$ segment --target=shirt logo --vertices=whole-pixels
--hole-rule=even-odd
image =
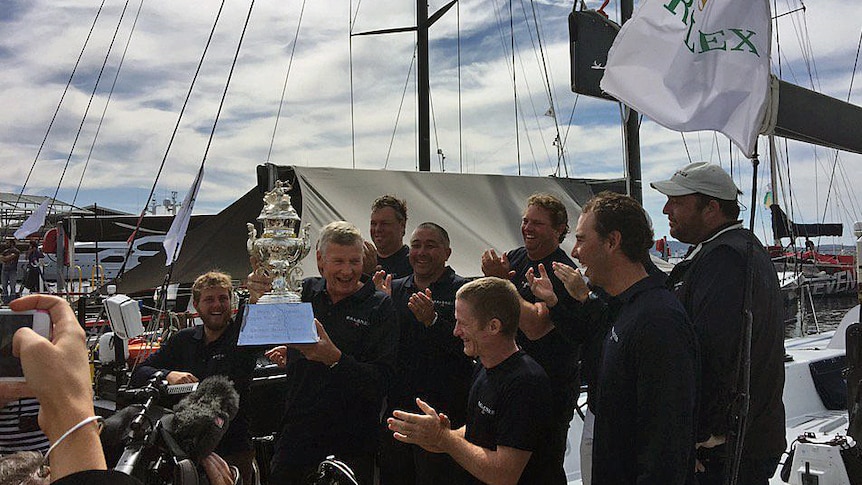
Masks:
[[[370,325],[370,323],[366,320],[351,316],[347,316],[346,315],[345,320],[352,323],[354,328],[355,327],[366,327]]]
[[[477,406],[480,410],[482,415],[489,415],[493,416],[496,414],[495,410],[494,410],[489,407],[485,405],[480,401],[477,401]]]
[[[615,331],[615,327],[612,327],[610,334],[610,338],[615,342],[619,342],[619,338]]]
[[[211,360],[220,361],[220,360],[224,360],[226,357],[226,355],[222,353],[218,353],[220,354],[215,354],[211,356]]]

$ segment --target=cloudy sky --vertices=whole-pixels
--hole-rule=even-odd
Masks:
[[[374,0],[328,1],[292,2],[257,0],[207,160],[207,172],[194,212],[216,213],[256,184],[254,167],[268,159],[279,164],[414,171],[416,164],[415,36],[409,33],[352,38],[353,136],[351,130],[350,13],[354,14],[353,32],[412,25],[416,18],[412,3]],[[575,95],[569,88],[568,31],[566,20],[572,1],[463,0],[431,29],[432,146],[446,156],[431,159],[434,171],[538,175],[556,172],[555,119],[544,115],[551,105],[546,85],[550,85],[569,176],[618,178],[624,175],[619,109],[615,103]],[[106,0],[25,192],[51,196],[60,184],[58,198],[82,206],[96,203],[137,214],[145,204],[221,1]],[[24,183],[102,0],[0,0],[0,192],[18,192]],[[789,81],[861,105],[860,80],[850,89],[862,19],[862,2],[822,0],[776,20],[781,47],[773,46],[773,70]],[[225,0],[223,13],[154,195],[160,201],[176,190],[181,201],[202,160],[250,1]],[[861,157],[839,152],[829,207],[824,207],[836,152],[791,142],[781,145],[783,165],[789,166],[796,221],[836,220],[850,224],[859,217],[860,203],[852,188],[862,186]],[[747,163],[722,135],[671,132],[644,118],[641,136],[644,181],[666,178],[691,158],[730,165],[747,195],[751,191]],[[644,204],[655,221],[657,237],[668,233],[662,210],[663,197],[646,187]],[[513,20],[519,117],[516,137],[512,72],[510,4]],[[74,140],[116,30],[117,34],[78,139]],[[773,16],[800,9],[801,0],[777,0]],[[291,52],[294,56],[275,138],[273,132]],[[429,0],[431,13],[444,5],[444,0]],[[612,19],[618,18],[616,1],[606,8]],[[759,192],[765,192],[768,175],[762,171]],[[459,125],[459,31],[461,130]],[[851,227],[845,227],[844,242],[850,242]],[[601,2],[589,1],[586,6],[597,9]]]

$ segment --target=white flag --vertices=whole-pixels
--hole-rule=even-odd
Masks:
[[[175,216],[170,228],[163,242],[166,253],[166,266],[170,266],[178,257],[185,236],[187,231],[194,203],[204,175],[204,168],[202,164],[199,171],[182,204],[181,208]]]
[[[14,234],[15,239],[23,239],[32,234],[39,231],[39,230],[44,224],[50,201],[47,197],[40,206],[31,214]]]
[[[645,0],[631,19],[624,24],[610,49],[601,88],[622,102],[667,128],[680,131],[715,130],[725,134],[750,158],[753,154],[767,104],[769,89],[771,32],[769,0]]]

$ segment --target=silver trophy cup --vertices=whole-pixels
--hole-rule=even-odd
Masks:
[[[292,303],[299,303],[303,272],[299,265],[300,261],[307,256],[310,250],[309,223],[301,228],[301,220],[291,203],[289,192],[291,186],[278,180],[273,189],[263,196],[264,206],[257,220],[261,222],[263,230],[261,236],[257,238],[257,231],[253,223],[247,223],[249,237],[247,243],[248,252],[260,262],[258,270],[263,272],[272,278],[272,289],[258,300],[257,304]]]

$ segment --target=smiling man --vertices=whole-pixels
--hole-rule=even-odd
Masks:
[[[379,419],[385,395],[395,370],[398,334],[397,320],[390,297],[376,288],[370,278],[363,273],[364,244],[359,230],[350,222],[338,221],[322,227],[316,255],[322,278],[305,278],[302,287],[302,301],[311,303],[320,341],[314,344],[294,344],[273,348],[265,354],[279,366],[286,367],[287,381],[285,413],[273,456],[270,482],[282,485],[307,483],[306,479],[328,455],[334,455],[352,467],[360,483],[372,483],[374,471],[374,456],[378,446]],[[249,274],[248,285],[252,303],[269,289],[271,280],[259,271]]]
[[[370,231],[372,240],[376,248],[377,267],[374,269],[384,271],[394,279],[405,277],[413,272],[409,259],[409,247],[402,242],[406,232],[407,212],[407,206],[405,201],[394,196],[387,194],[378,198],[373,202],[370,223]]]
[[[539,268],[550,269],[554,263],[574,266],[573,262],[559,246],[569,232],[568,215],[565,205],[555,196],[547,194],[534,194],[528,198],[521,224],[521,230],[524,246],[510,251],[499,257],[493,249],[486,251],[482,257],[482,268],[485,275],[511,279],[518,291],[522,308],[516,340],[520,347],[541,365],[550,378],[554,403],[551,419],[554,425],[548,436],[557,464],[554,484],[566,482],[564,463],[569,425],[572,419],[579,389],[578,374],[578,362],[580,354],[580,342],[571,338],[571,333],[578,328],[583,315],[578,311],[581,305],[568,294],[562,281],[551,271],[546,276],[559,300],[564,300],[564,306],[574,310],[565,314],[558,312],[549,314],[535,303],[546,304],[531,290],[531,278],[539,274]]]
[[[533,194],[528,199],[521,223],[521,233],[524,242],[523,246],[498,255],[495,249],[488,249],[482,254],[481,265],[484,275],[508,279],[514,283],[519,293],[526,301],[533,303],[537,300],[532,293],[527,278],[527,272],[531,269],[538,274],[538,265],[542,264],[549,269],[555,260],[574,267],[573,262],[559,246],[569,232],[567,209],[564,204],[555,196],[548,194]],[[564,285],[551,274],[554,287],[558,294],[565,294]]]
[[[395,411],[388,424],[396,440],[418,445],[432,453],[447,453],[472,476],[470,483],[553,484],[556,466],[549,450],[547,435],[550,424],[547,417],[551,410],[550,382],[542,368],[529,356],[518,348],[515,340],[520,312],[519,298],[513,284],[500,278],[486,277],[465,284],[457,293],[455,305],[456,324],[453,333],[463,341],[463,354],[479,359],[468,400],[466,425],[453,430],[449,418],[421,400],[416,401],[423,414]]]
[[[409,258],[415,272],[410,276],[392,281],[391,295],[399,317],[400,331],[397,375],[389,396],[389,415],[396,409],[419,413],[415,400],[416,395],[448,416],[456,428],[464,424],[466,405],[473,367],[472,360],[464,354],[462,341],[452,333],[455,325],[455,293],[467,282],[446,264],[451,252],[449,235],[443,227],[430,221],[419,225],[411,235]],[[436,484],[446,482],[452,485],[459,483],[463,471],[445,454],[430,453],[418,446],[402,443],[389,437],[381,445],[381,485]]]
[[[245,480],[250,480],[254,453],[248,432],[248,394],[255,363],[254,357],[236,346],[240,326],[232,319],[232,287],[230,275],[216,271],[212,271],[198,277],[192,286],[193,303],[203,324],[181,330],[169,340],[163,343],[158,351],[147,358],[133,373],[130,384],[134,386],[142,386],[157,371],[163,371],[169,384],[194,383],[214,375],[224,375],[231,379],[240,397],[240,409],[215,451],[229,463],[239,468]]]
[[[587,268],[585,276],[607,293],[610,330],[604,335],[592,397],[594,402],[595,426],[592,447],[592,484],[622,484],[649,483],[679,485],[694,483],[694,427],[697,386],[697,345],[693,331],[682,306],[665,287],[663,275],[648,275],[644,265],[652,243],[653,233],[642,208],[633,198],[604,191],[586,203],[578,220],[573,255]]]

